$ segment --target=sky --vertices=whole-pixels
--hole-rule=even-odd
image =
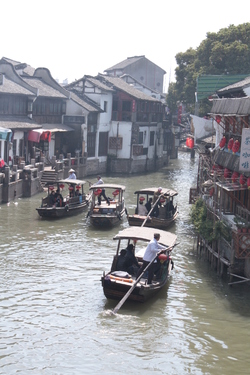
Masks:
[[[249,0],[228,1],[222,0],[212,0],[205,2],[198,0],[150,0],[107,0],[103,1],[97,0],[17,0],[5,1],[1,3],[0,42],[1,57],[6,57],[30,65],[35,68],[44,67],[49,69],[53,77],[61,82],[66,79],[69,83],[86,75],[96,75],[129,57],[142,55],[166,71],[164,83],[164,89],[166,93],[169,82],[175,81],[176,53],[184,52],[191,47],[196,49],[206,37],[207,32],[216,32],[232,24],[236,26],[240,24],[249,22]]]

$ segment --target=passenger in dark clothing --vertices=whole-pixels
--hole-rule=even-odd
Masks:
[[[62,207],[63,205],[63,198],[61,194],[60,193],[60,189],[57,189],[55,194],[55,198],[56,206],[58,207]]]
[[[50,206],[54,206],[56,202],[55,196],[55,192],[56,191],[52,190],[50,195],[49,198],[49,202]]]
[[[148,212],[149,213],[152,207],[152,198],[149,198],[148,202],[145,204],[145,206]]]
[[[135,265],[138,269],[140,267],[136,258],[134,254],[134,248],[133,244],[129,244],[127,248],[126,254],[125,257],[124,268],[125,266],[125,271],[133,275],[134,273],[134,267]]]
[[[126,249],[122,249],[120,252],[120,254],[117,259],[116,268],[117,271],[126,271],[125,266],[125,257],[127,252]]]

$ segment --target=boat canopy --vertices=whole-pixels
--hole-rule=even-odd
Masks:
[[[154,193],[158,191],[158,187],[152,187],[150,188],[146,188],[135,191],[134,194],[141,194],[154,195]],[[162,188],[161,193],[162,194],[167,195],[165,196],[170,196],[170,197],[178,195],[178,193],[177,191],[165,188]]]
[[[124,191],[125,191],[125,186],[121,185],[113,184],[101,184],[97,185],[92,185],[89,189],[89,190],[102,189],[109,189],[107,188],[114,189],[118,189]]]
[[[144,227],[129,227],[121,231],[116,235],[112,238],[115,240],[127,239],[136,240],[142,240],[147,242],[151,241],[154,237],[155,232],[160,234],[160,238],[159,243],[163,245],[163,246],[170,247],[174,245],[177,239],[176,235],[170,232],[165,231],[154,228]]]
[[[66,184],[64,183],[68,184],[79,185],[83,185],[87,182],[82,180],[76,179],[64,179],[56,181],[56,183],[62,184]]]

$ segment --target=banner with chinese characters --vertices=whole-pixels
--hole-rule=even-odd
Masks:
[[[239,170],[244,173],[245,172],[249,172],[250,170],[250,128],[248,128],[242,130],[242,139],[240,157]]]

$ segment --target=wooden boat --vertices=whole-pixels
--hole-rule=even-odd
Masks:
[[[174,197],[179,194],[175,191],[170,189],[162,188],[161,192],[162,196],[156,205],[155,208],[149,216],[148,219],[147,214],[143,215],[139,215],[138,212],[141,197],[144,199],[145,205],[148,203],[150,198],[152,199],[152,208],[157,196],[154,192],[157,192],[157,188],[153,187],[150,188],[146,188],[135,191],[135,193],[133,193],[137,195],[137,205],[134,214],[128,216],[128,221],[130,226],[141,226],[144,222],[146,218],[145,227],[159,228],[160,229],[165,230],[173,224],[177,218],[178,214],[177,204],[174,205]],[[149,211],[146,212],[149,213]]]
[[[152,240],[156,231],[154,228],[138,227],[128,227],[117,234],[113,239],[118,241],[116,252],[114,256],[110,271],[106,274],[104,273],[101,279],[104,295],[109,299],[116,299],[121,300],[133,285],[136,281],[136,276],[137,270],[135,269],[133,275],[126,272],[117,270],[117,263],[120,249],[131,243],[135,245],[135,255],[139,263],[142,262],[143,256],[148,242]],[[154,278],[152,284],[147,285],[147,273],[145,273],[135,287],[131,294],[129,295],[128,300],[139,302],[144,302],[161,290],[167,282],[173,265],[173,263],[170,255],[171,251],[167,251],[166,254],[159,255],[157,263],[159,267],[157,274]],[[157,230],[160,235],[159,243],[164,246],[168,247],[172,247],[176,244],[177,236],[167,231]]]
[[[90,187],[90,191],[92,191],[92,199],[88,215],[91,224],[98,227],[112,227],[121,222],[126,215],[127,215],[127,211],[125,205],[124,198],[125,186],[113,184],[103,184],[99,185],[94,185]],[[101,200],[99,206],[98,197],[103,189],[105,190],[105,194],[109,201],[109,205],[105,200]]]
[[[42,202],[40,207],[36,209],[39,215],[43,218],[50,219],[54,219],[66,217],[78,214],[86,210],[91,199],[91,194],[84,194],[84,187],[85,181],[76,179],[63,179],[51,184],[49,182],[47,185],[47,196],[44,198],[42,198]],[[60,192],[60,196],[56,198],[53,196],[58,188]]]

